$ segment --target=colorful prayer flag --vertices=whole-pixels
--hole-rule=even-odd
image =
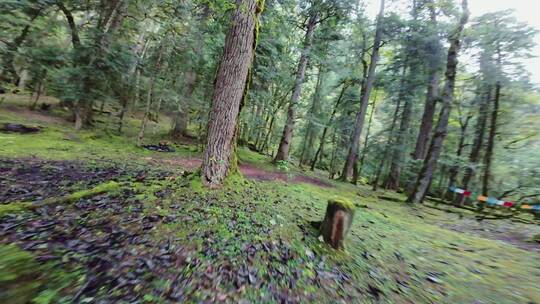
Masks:
[[[487,199],[487,203],[490,204],[497,204],[498,200],[492,197],[488,197]]]
[[[503,206],[506,207],[511,207],[515,204],[513,202],[509,202],[507,201],[503,203]]]
[[[478,202],[479,201],[483,201],[486,202],[488,199],[488,197],[480,195],[480,196],[477,197]]]
[[[463,194],[463,195],[467,197],[471,195],[473,193],[470,191],[465,190]]]

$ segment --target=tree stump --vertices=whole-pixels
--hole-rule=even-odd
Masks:
[[[336,198],[328,201],[326,212],[323,222],[321,224],[319,231],[325,242],[336,249],[344,249],[344,240],[351,227],[355,211],[355,206],[351,201],[341,198]]]

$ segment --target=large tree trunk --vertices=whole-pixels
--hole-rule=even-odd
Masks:
[[[256,44],[256,25],[262,9],[262,0],[236,0],[236,9],[233,15],[230,27],[226,37],[223,56],[216,77],[208,126],[207,142],[203,157],[201,172],[202,181],[206,185],[212,187],[220,186],[230,171],[235,170],[237,165],[234,159],[234,141],[237,124],[237,120],[247,83],[249,70],[253,60],[254,51]]]
[[[333,122],[336,113],[343,98],[344,94],[349,86],[348,84],[344,84],[336,102],[332,111],[328,122],[325,126],[323,130],[318,148],[311,162],[311,166],[310,167],[311,171],[314,171],[316,164],[319,159],[323,157],[324,153],[324,146],[327,133]]]
[[[287,161],[289,158],[289,152],[293,134],[295,115],[295,109],[299,99],[305,76],[305,73],[307,66],[312,45],[314,33],[318,20],[318,15],[316,10],[312,8],[310,15],[304,40],[304,44],[298,65],[294,86],[293,95],[292,93],[287,112],[287,117],[278,149],[274,161]]]
[[[376,29],[372,51],[370,64],[366,81],[365,86],[362,87],[362,91],[360,103],[360,108],[356,116],[354,130],[350,138],[349,150],[343,170],[340,177],[340,181],[346,181],[352,173],[358,157],[359,144],[365,118],[370,95],[375,77],[375,72],[379,57],[379,50],[381,45],[383,25],[384,9],[385,1],[381,0],[379,13],[377,19]]]
[[[484,161],[484,173],[482,183],[482,193],[485,197],[488,195],[490,175],[491,175],[491,167],[494,150],[495,142],[495,137],[497,133],[497,121],[499,106],[501,86],[500,82],[497,82],[495,88],[495,93],[493,106],[491,114],[490,128],[486,150]]]
[[[442,106],[433,138],[422,168],[418,176],[413,190],[408,197],[407,202],[412,203],[421,203],[423,200],[431,184],[434,172],[441,152],[443,147],[444,140],[447,134],[448,123],[454,96],[455,81],[458,61],[458,54],[460,46],[460,39],[465,25],[468,21],[469,15],[467,4],[467,0],[462,0],[462,7],[463,11],[458,25],[450,37],[450,45],[448,50],[445,77],[445,84],[442,95]]]
[[[473,178],[476,172],[476,167],[478,164],[480,159],[480,155],[484,142],[484,137],[486,126],[489,105],[491,98],[491,86],[488,86],[485,96],[481,98],[479,109],[479,115],[476,124],[475,138],[470,152],[469,158],[469,162],[468,166],[465,171],[460,187],[464,189],[468,189],[469,183]],[[454,204],[458,205],[462,205],[466,196],[459,194],[454,197]]]
[[[428,66],[429,73],[427,90],[423,114],[414,152],[413,153],[413,159],[417,160],[424,159],[427,153],[430,136],[432,129],[434,116],[436,108],[436,103],[438,95],[439,75],[439,54],[440,44],[438,34],[436,30],[437,23],[436,16],[436,10],[432,0],[429,1],[429,6],[431,21],[430,25],[433,27],[432,44],[433,53],[430,54]]]

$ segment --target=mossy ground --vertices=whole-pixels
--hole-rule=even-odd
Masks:
[[[539,226],[506,220],[477,222],[471,212],[456,210],[459,214],[426,207],[405,205],[403,195],[384,191],[373,192],[369,187],[326,181],[333,187],[322,187],[312,184],[275,181],[264,182],[238,178],[230,180],[222,189],[207,190],[196,177],[183,176],[183,167],[153,162],[151,166],[158,173],[141,181],[126,177],[119,187],[125,200],[142,203],[144,218],[159,218],[148,232],[152,243],[172,242],[187,253],[183,266],[169,269],[176,279],[159,276],[132,290],[140,301],[151,303],[170,302],[176,287],[188,296],[182,300],[189,302],[197,301],[271,303],[280,302],[281,296],[293,302],[335,303],[340,301],[354,303],[540,303],[538,250],[507,241],[513,233],[529,238],[540,233]],[[25,135],[0,133],[0,158],[8,159],[32,157],[49,160],[77,160],[91,166],[104,166],[112,164],[129,164],[144,168],[149,166],[149,159],[168,159],[197,156],[199,152],[195,146],[182,146],[174,153],[157,153],[134,147],[137,121],[131,118],[126,125],[127,135],[115,135],[112,127],[105,131],[86,130],[75,134],[70,124],[61,119],[66,115],[62,111],[32,115],[21,109],[23,97],[9,97],[0,108],[0,122],[17,122],[45,126],[39,134]],[[39,262],[29,251],[22,251],[19,246],[6,245],[7,239],[0,239],[0,290],[9,285],[10,293],[0,293],[4,298],[24,293],[22,304],[30,299],[37,303],[68,302],[84,283],[85,277],[80,268],[74,272],[64,263]],[[342,197],[358,206],[345,252],[334,251],[319,241],[309,221],[322,220],[328,200]],[[106,206],[108,194],[103,194],[95,200],[105,201],[105,211],[91,211],[84,222],[107,219],[109,223],[121,223],[123,217],[132,216],[138,205],[130,203],[110,214]],[[274,170],[267,157],[240,148],[239,160],[264,169]],[[148,143],[165,137],[168,121],[164,119],[152,127]],[[304,173],[317,178],[324,179],[323,172]],[[106,116],[97,116],[105,125],[112,124]],[[108,296],[104,288],[92,297]],[[71,193],[82,193],[90,188],[72,189]],[[301,171],[291,166],[291,175]],[[79,201],[91,205],[93,200],[87,199]],[[32,214],[32,220],[40,218],[41,214]],[[66,205],[61,208],[77,208]]]

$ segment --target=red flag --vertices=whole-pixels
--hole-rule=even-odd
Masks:
[[[507,201],[503,203],[503,206],[506,207],[511,207],[515,204],[513,202],[509,202]]]
[[[469,191],[465,190],[463,194],[463,195],[467,197],[471,195],[472,194],[471,191]]]

